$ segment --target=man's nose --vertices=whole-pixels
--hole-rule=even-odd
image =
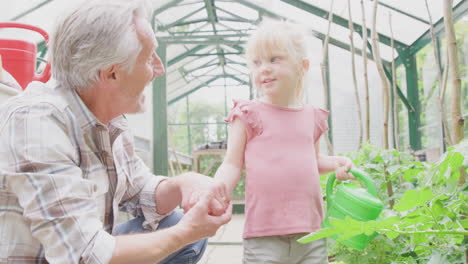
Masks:
[[[155,64],[153,69],[154,77],[160,76],[165,74],[165,70],[164,65],[162,61],[159,56],[155,54]]]

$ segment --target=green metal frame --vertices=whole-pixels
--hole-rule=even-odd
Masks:
[[[166,75],[163,75],[156,78],[153,82],[153,170],[156,175],[168,175],[168,149],[167,126],[167,114],[166,83]],[[165,66],[167,65],[166,58],[167,47],[164,43],[160,43],[157,52],[161,60]]]
[[[327,19],[329,15],[329,12],[304,1],[300,0],[279,0],[289,4],[307,12],[325,19]],[[349,28],[349,21],[342,17],[332,13],[332,22],[347,29]],[[378,37],[380,42],[388,46],[391,46],[391,38],[383,34],[378,33]],[[360,35],[363,31],[361,24],[353,23],[354,28]],[[398,49],[407,47],[407,45],[399,41],[395,40],[395,47]],[[370,35],[371,31],[367,29],[368,34]]]
[[[420,105],[419,96],[418,79],[417,64],[415,55],[411,55],[413,56],[408,56],[408,62],[403,65],[405,65],[406,75],[407,91],[408,99],[415,110],[411,112],[408,108],[409,133],[410,139],[410,145],[413,150],[421,150],[421,134],[419,130],[420,124]]]
[[[221,21],[257,24],[264,15],[275,18],[286,19],[248,0],[237,0],[236,3],[257,11],[259,15],[257,20],[249,19],[218,6],[215,0],[200,0],[199,3],[204,3],[204,7],[196,8],[191,12],[167,25],[159,25],[158,30],[167,30],[171,35],[158,38],[160,44],[157,51],[166,66],[170,67],[190,57],[216,56],[219,62],[207,63],[196,69],[182,71],[182,78],[187,78],[191,71],[218,65],[222,68],[222,74],[214,76],[195,87],[168,101],[167,100],[167,82],[165,76],[158,77],[153,83],[154,116],[153,131],[154,138],[153,147],[155,154],[153,160],[155,173],[167,175],[167,161],[168,157],[167,148],[167,106],[172,104],[183,98],[187,97],[187,110],[189,112],[188,95],[204,87],[221,78],[230,78],[242,85],[251,85],[250,79],[246,82],[242,76],[249,76],[237,69],[230,66],[230,64],[238,64],[246,67],[246,64],[229,59],[229,55],[240,55],[244,52],[243,45],[247,36],[247,30],[236,30]],[[415,41],[409,45],[396,40],[395,47],[399,55],[395,60],[397,67],[403,64],[406,71],[407,97],[405,97],[398,86],[398,95],[408,110],[410,142],[412,149],[416,150],[421,148],[421,138],[419,133],[420,119],[420,104],[418,96],[418,79],[416,59],[416,55],[422,48],[431,43],[430,31],[428,30]],[[303,0],[280,0],[285,3],[326,20],[330,12]],[[175,44],[193,44],[197,45],[172,58],[166,58],[167,46]],[[172,0],[153,11],[152,24],[154,29],[157,15],[177,6],[184,4],[184,0]],[[463,0],[453,8],[453,17],[455,22],[468,13],[468,1]],[[429,21],[384,3],[378,3],[384,7],[422,23],[428,25]],[[18,20],[54,0],[45,0],[9,20]],[[348,20],[336,14],[332,14],[332,22],[347,29],[349,24]],[[170,30],[179,26],[204,23],[189,32],[179,32]],[[345,50],[350,51],[350,45],[330,37],[329,44]],[[440,37],[444,32],[443,17],[434,24],[436,36]],[[373,59],[372,50],[369,42],[369,48],[366,52],[356,48],[356,54]],[[379,33],[379,42],[390,47],[390,37]],[[39,57],[44,57],[47,50],[43,42],[38,44]],[[362,36],[364,30],[371,34],[369,29],[363,29],[360,24],[353,23],[356,32]],[[390,81],[393,82],[389,68],[390,62],[384,61],[385,73]],[[196,15],[206,9],[208,16],[204,19],[191,19]],[[323,41],[326,35],[313,29],[311,32],[314,36]],[[216,52],[206,52],[209,48],[215,46]],[[225,69],[232,70],[240,74],[229,74]],[[231,47],[239,52],[230,51],[226,46]],[[440,53],[438,44],[436,50]],[[189,124],[187,128],[190,135]],[[209,25],[212,30],[207,30]]]
[[[41,2],[29,9],[17,15],[10,19],[10,21],[16,21],[22,18],[35,11],[44,6],[53,1],[54,0],[46,0],[42,2]]]
[[[226,55],[233,54],[240,55],[243,51],[242,45],[246,41],[241,38],[248,36],[244,33],[219,35],[220,31],[215,24],[221,25],[220,20],[233,20],[240,22],[256,23],[261,21],[261,16],[265,15],[276,18],[285,18],[247,0],[238,0],[237,3],[258,11],[259,19],[255,21],[250,20],[221,8],[216,8],[214,0],[203,0],[208,14],[207,23],[212,27],[212,31],[204,31],[215,35],[198,35],[187,33],[183,36],[174,36],[158,38],[167,45],[176,44],[199,44],[196,47],[170,60],[169,66],[188,57],[210,55],[217,56],[223,68],[223,75],[215,76],[169,101],[168,106],[221,78],[232,78],[241,84],[248,85],[251,84],[233,75],[226,74],[225,66],[233,70],[239,71],[229,66],[231,60],[226,59]],[[403,103],[407,107],[409,115],[410,139],[411,148],[416,150],[421,148],[421,140],[418,128],[420,124],[420,105],[418,95],[418,85],[415,53],[430,42],[430,35],[428,31],[410,46],[397,40],[394,45],[400,55],[396,60],[398,67],[403,61],[407,74],[407,90],[408,98],[406,98],[398,86],[398,94]],[[324,19],[328,17],[329,12],[304,1],[300,0],[280,0],[283,2]],[[425,20],[381,2],[380,5],[425,24],[429,23]],[[458,19],[466,13],[467,7],[467,1],[463,1],[454,8],[454,18]],[[332,22],[347,29],[349,20],[332,13]],[[350,45],[330,37],[330,45],[350,51]],[[208,45],[216,45],[217,53],[198,53]],[[391,39],[383,34],[378,34],[380,43],[390,46]],[[181,20],[174,24],[169,25],[172,27],[184,24],[205,22],[200,20],[185,21]],[[389,80],[393,82],[389,69],[390,61],[384,61],[384,70]],[[220,48],[220,45],[226,45],[238,50],[240,53],[226,52]],[[437,36],[443,32],[443,22],[441,18],[436,24]],[[312,30],[312,34],[323,41],[327,37],[323,33]],[[362,36],[363,29],[361,25],[353,23],[356,32]],[[216,9],[233,17],[226,19],[217,15]],[[373,60],[372,49],[369,42],[369,52],[364,53],[369,59]],[[238,41],[225,40],[230,37],[237,37]],[[362,56],[364,52],[356,48],[356,53]],[[175,5],[181,1],[171,1]],[[197,29],[205,28],[207,24],[205,24]],[[227,30],[235,30],[225,26]],[[371,30],[366,29],[369,35]],[[242,63],[235,62],[241,65],[247,65]]]

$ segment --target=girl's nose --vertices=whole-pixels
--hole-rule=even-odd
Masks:
[[[271,72],[271,69],[270,64],[266,63],[264,63],[261,65],[260,72],[262,73],[266,73]]]

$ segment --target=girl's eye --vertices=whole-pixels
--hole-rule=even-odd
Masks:
[[[274,62],[278,62],[280,59],[280,57],[275,56],[277,57],[272,57],[271,60],[272,64]]]
[[[254,60],[253,63],[253,65],[258,66],[262,63],[258,60]]]

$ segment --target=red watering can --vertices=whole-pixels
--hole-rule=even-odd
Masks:
[[[0,53],[5,70],[9,72],[17,81],[24,90],[30,82],[35,81],[47,82],[51,76],[51,67],[49,62],[46,63],[46,67],[40,75],[36,75],[36,55],[37,49],[35,44],[27,41],[11,39],[0,39]],[[49,37],[46,31],[37,27],[25,24],[9,22],[0,23],[0,28],[19,28],[31,30],[41,34],[44,38],[46,43],[48,43]]]

